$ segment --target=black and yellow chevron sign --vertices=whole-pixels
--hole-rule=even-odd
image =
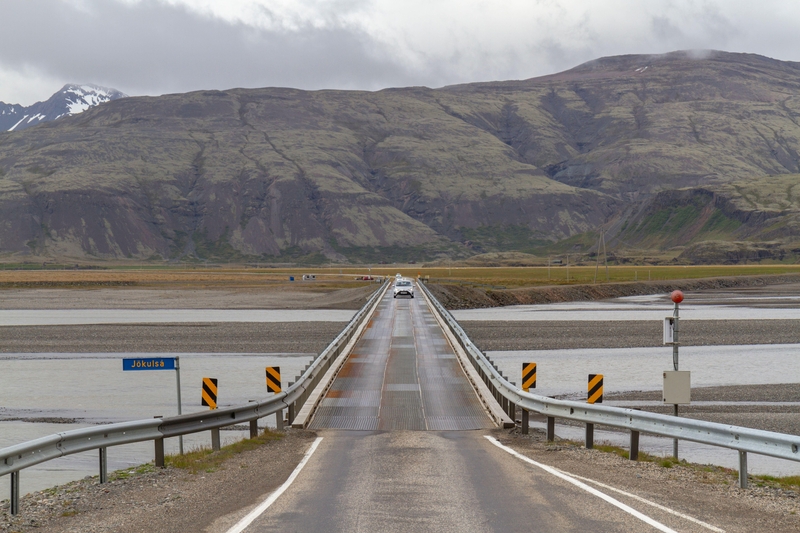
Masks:
[[[217,408],[218,382],[217,378],[210,378],[204,377],[202,380],[202,397],[201,406],[207,406],[212,410]]]
[[[280,367],[266,367],[266,381],[267,389],[269,393],[280,393],[282,389],[281,388],[281,384]]]
[[[593,404],[598,403],[602,403],[603,397],[603,374],[589,374],[588,379],[588,403]]]
[[[522,387],[523,391],[528,392],[530,388],[536,388],[536,373],[537,367],[536,363],[522,363]]]

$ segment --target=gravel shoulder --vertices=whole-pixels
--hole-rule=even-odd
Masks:
[[[793,532],[800,530],[800,494],[794,491],[751,483],[751,488],[744,490],[738,488],[735,471],[720,468],[677,465],[666,468],[657,462],[631,461],[617,455],[596,450],[589,450],[565,441],[547,442],[542,431],[532,430],[530,435],[523,435],[514,430],[495,430],[493,435],[504,444],[535,460],[573,474],[592,479],[691,516],[719,527],[730,533],[760,531]],[[638,501],[589,483],[603,492],[647,514],[657,517],[657,509],[642,504]],[[680,531],[710,531],[706,528],[688,523]]]
[[[288,430],[283,438],[234,457],[212,472],[193,473],[172,468],[162,469],[148,468],[102,485],[94,477],[26,496],[21,502],[21,514],[12,518],[5,512],[0,515],[0,532],[85,533],[115,532],[188,531],[224,532],[275,489],[288,477],[315,437],[313,432]],[[657,462],[633,462],[613,454],[584,448],[566,441],[546,442],[543,432],[534,429],[530,435],[499,429],[487,432],[504,444],[539,462],[616,488],[717,526],[730,533],[757,531],[787,532],[800,530],[800,496],[797,492],[751,482],[753,488],[742,490],[736,486],[736,473],[727,469],[681,465],[663,466]],[[664,519],[662,512],[635,499],[589,482],[592,486],[657,519]],[[686,522],[681,531],[709,531],[698,525]]]
[[[316,436],[313,432],[288,430],[282,438],[235,456],[214,471],[193,473],[176,468],[156,469],[151,467],[143,473],[133,473],[101,485],[95,477],[31,494],[21,499],[19,516],[10,517],[6,501],[0,516],[0,532],[79,533],[113,532],[117,533],[203,531],[225,531],[284,482],[294,469]]]

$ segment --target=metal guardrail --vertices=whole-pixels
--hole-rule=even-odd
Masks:
[[[740,462],[739,481],[743,488],[747,486],[746,453],[750,452],[793,461],[800,461],[800,436],[780,433],[622,408],[555,399],[525,392],[506,379],[500,372],[473,343],[450,313],[439,303],[424,284],[419,284],[425,292],[454,335],[481,377],[509,416],[514,420],[517,406],[523,410],[523,426],[527,429],[528,410],[548,417],[548,441],[553,439],[553,424],[556,417],[588,424],[597,424],[631,431],[631,458],[638,456],[638,438],[640,432],[733,449],[739,451]],[[590,448],[589,433],[587,426],[587,444]]]
[[[219,428],[249,421],[251,437],[257,435],[257,419],[276,413],[279,428],[283,428],[283,410],[287,409],[289,424],[303,405],[322,377],[338,358],[361,323],[368,318],[374,304],[384,293],[389,284],[385,282],[370,298],[335,339],[316,357],[286,390],[260,402],[252,402],[245,405],[193,413],[171,417],[140,420],[83,428],[59,433],[0,449],[0,476],[11,474],[11,515],[17,514],[19,509],[19,472],[26,468],[63,456],[95,449],[100,451],[100,482],[106,482],[106,447],[154,440],[157,466],[163,466],[164,456],[163,439],[210,430],[212,434],[212,448],[219,449]]]

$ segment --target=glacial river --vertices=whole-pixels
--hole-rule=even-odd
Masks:
[[[43,354],[0,354],[0,420],[0,447],[75,428],[97,424],[177,414],[175,372],[123,372],[121,358],[138,355],[117,353],[82,354],[47,353]],[[656,348],[488,352],[508,377],[517,382],[522,361],[535,361],[538,365],[538,392],[545,395],[581,394],[588,373],[604,373],[606,391],[660,390],[662,370],[671,369],[671,347]],[[200,385],[202,377],[218,377],[220,407],[265,397],[264,366],[281,366],[285,382],[291,381],[311,359],[313,354],[185,354],[181,357],[182,412],[200,411]],[[681,347],[681,369],[692,370],[692,386],[799,382],[800,376],[800,345],[759,345],[753,346]],[[31,325],[179,322],[250,322],[320,320],[347,322],[354,311],[176,310],[0,311],[0,326]],[[672,312],[672,304],[661,295],[592,302],[456,311],[452,314],[459,320],[661,320]],[[681,304],[681,320],[800,319],[800,298],[790,295],[760,299],[751,295],[743,303],[733,294],[702,304]],[[54,460],[21,472],[21,490],[26,493],[97,473],[97,452],[87,452]],[[109,470],[123,469],[153,460],[152,442],[109,448]],[[681,442],[681,457],[691,461],[737,467],[736,452]],[[800,464],[750,455],[750,472],[800,476]],[[642,436],[641,450],[662,455],[671,453],[672,440]],[[596,439],[627,446],[627,434],[596,430]],[[210,445],[208,433],[186,436],[186,448]],[[557,435],[582,440],[582,429],[557,426]],[[223,443],[243,437],[244,431],[222,431]],[[8,498],[8,477],[0,479],[0,500]],[[177,438],[166,441],[167,453],[177,453]],[[274,426],[274,416],[260,422]],[[171,356],[177,354],[145,354]]]

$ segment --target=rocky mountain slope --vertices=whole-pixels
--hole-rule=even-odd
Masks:
[[[375,92],[276,89],[230,90],[114,100],[75,116],[19,132],[0,133],[0,250],[9,253],[74,257],[372,261],[469,255],[485,251],[558,249],[590,251],[601,229],[612,249],[702,250],[708,241],[739,242],[751,247],[774,245],[790,256],[798,233],[798,201],[793,189],[800,172],[800,65],[751,55],[710,52],[702,56],[678,52],[662,56],[629,56],[600,59],[560,74],[521,81],[471,84],[434,89],[416,87]]]
[[[68,84],[44,102],[39,102],[27,107],[16,104],[6,104],[0,101],[0,131],[19,131],[38,124],[55,120],[64,116],[75,115],[101,103],[121,98],[128,96],[115,89],[110,89],[94,85],[80,85]]]

